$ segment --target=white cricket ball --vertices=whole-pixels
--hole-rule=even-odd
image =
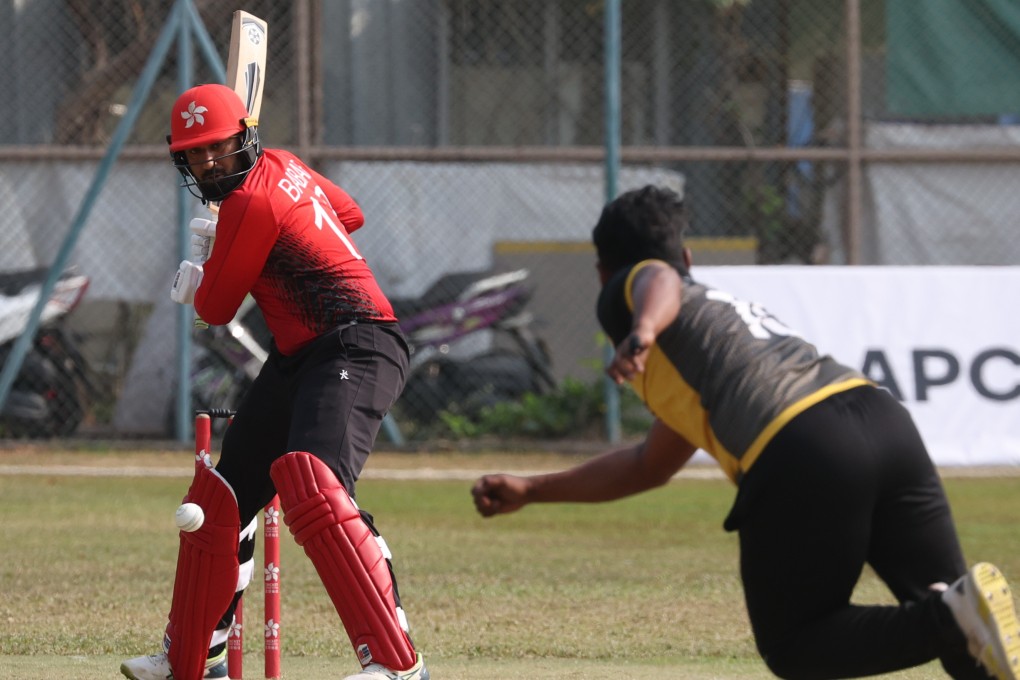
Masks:
[[[188,532],[192,532],[197,530],[203,525],[205,517],[203,509],[198,505],[194,503],[183,503],[177,510],[175,514],[175,521],[177,526],[181,531]]]

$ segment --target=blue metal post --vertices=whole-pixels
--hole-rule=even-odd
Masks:
[[[605,125],[605,196],[607,203],[616,197],[620,162],[621,128],[620,78],[621,68],[621,11],[620,0],[605,0],[604,35]],[[621,417],[619,388],[608,376],[604,380],[604,396],[606,404],[605,426],[609,441],[615,443],[621,440]],[[607,365],[612,361],[615,349],[610,340],[605,347],[604,358]]]
[[[175,438],[180,442],[191,440],[193,423],[191,416],[192,408],[190,371],[192,359],[192,342],[191,333],[193,326],[194,313],[189,305],[179,305],[176,309],[177,360],[178,386],[176,393]],[[183,92],[192,86],[193,80],[192,46],[190,24],[185,7],[190,5],[189,0],[181,0],[182,27],[178,34],[177,51],[178,60],[177,67],[178,92]],[[176,195],[177,213],[177,262],[188,258],[189,237],[188,232],[189,200],[190,195],[186,189],[179,187]]]
[[[200,16],[192,0],[179,0],[183,6],[182,29],[185,21],[191,26],[190,35],[197,39],[199,47],[209,68],[213,71],[214,78],[219,82],[224,83],[226,79],[225,68],[219,53]]]
[[[179,3],[173,7],[135,87],[125,115],[118,125],[109,146],[85,195],[69,231],[55,259],[51,265],[37,301],[30,315],[25,330],[17,339],[8,358],[0,372],[0,410],[5,403],[15,379],[20,370],[38,328],[44,307],[68,261],[78,239],[103,188],[112,167],[136,122],[180,25]]]
[[[182,93],[194,84],[193,52],[192,37],[196,38],[208,65],[219,82],[225,82],[225,68],[212,40],[191,0],[179,0],[181,22],[178,40],[178,89]],[[193,406],[191,396],[192,330],[194,326],[194,312],[190,306],[182,305],[177,309],[177,371],[179,388],[176,395],[175,435],[177,440],[183,442],[191,440],[193,423],[191,416]],[[191,204],[190,192],[181,187],[177,194],[178,260],[187,259],[189,238],[188,227]]]

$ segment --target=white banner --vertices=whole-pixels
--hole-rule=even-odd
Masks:
[[[1020,267],[815,267],[793,266],[745,267],[694,267],[692,275],[700,282],[762,305],[773,315],[840,362],[859,369],[897,396],[909,408],[935,462],[940,465],[1020,465]]]

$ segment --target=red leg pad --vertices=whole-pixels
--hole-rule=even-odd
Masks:
[[[184,501],[198,504],[204,510],[205,522],[194,532],[181,532],[177,568],[170,614],[164,644],[175,680],[198,680],[204,676],[211,637],[215,628],[234,595],[238,582],[239,511],[235,496],[227,483],[212,469],[199,467]]]
[[[291,452],[272,464],[271,474],[281,501],[285,522],[295,539],[312,561],[339,615],[363,666],[375,662],[392,669],[402,670],[412,667],[416,661],[415,650],[398,617],[389,565],[373,533],[362,518],[358,509],[332,470],[314,456],[304,452]]]

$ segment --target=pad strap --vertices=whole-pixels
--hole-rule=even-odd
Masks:
[[[292,452],[281,457],[271,466],[271,476],[279,493],[285,521],[295,539],[312,561],[340,617],[362,665],[377,663],[397,671],[411,668],[416,662],[416,653],[404,627],[406,623],[397,604],[390,566],[375,534],[363,519],[359,510],[333,471],[317,458],[307,452]]]
[[[239,510],[233,491],[224,479],[212,468],[199,467],[184,501],[199,504],[205,513],[205,522],[194,532],[181,532],[179,553],[170,614],[164,642],[175,680],[197,680],[203,677],[213,631],[234,596],[239,577],[238,547],[239,535]]]
[[[258,525],[258,518],[256,515],[248,526],[240,532],[238,552],[239,574],[234,596],[230,604],[220,619],[210,641],[210,655],[217,645],[226,644],[232,632],[236,637],[240,632],[240,627],[234,628],[235,612],[244,593],[252,581],[255,567],[254,555],[255,541]]]

